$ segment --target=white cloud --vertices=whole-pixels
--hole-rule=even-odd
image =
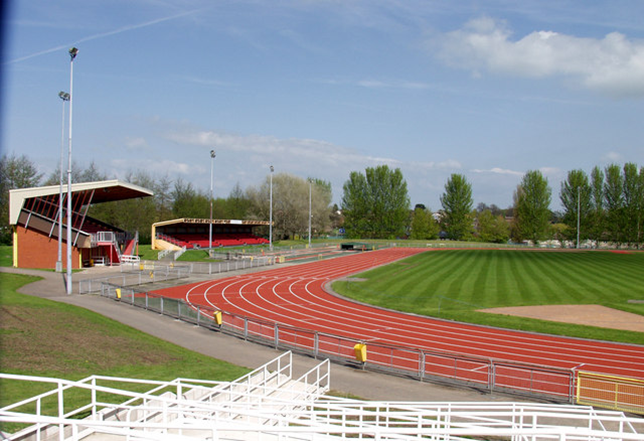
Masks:
[[[604,156],[604,160],[607,162],[613,162],[615,163],[623,161],[623,155],[617,152],[611,151]]]
[[[562,174],[562,170],[558,168],[554,167],[543,167],[539,169],[543,175],[550,176],[558,176]]]
[[[471,70],[475,76],[485,72],[529,78],[541,78],[559,76],[575,79],[587,88],[618,97],[633,96],[644,97],[644,41],[628,39],[625,35],[617,32],[610,33],[602,39],[584,38],[548,31],[535,31],[517,40],[511,39],[512,34],[505,23],[489,18],[481,18],[468,22],[463,28],[446,34],[435,43],[437,47],[439,57],[450,65]]]
[[[149,146],[145,138],[141,137],[136,137],[132,138],[128,136],[125,140],[125,145],[128,150],[148,150]]]
[[[429,83],[405,80],[397,79],[387,80],[383,80],[371,78],[367,78],[359,80],[354,80],[335,78],[323,78],[321,79],[312,79],[313,82],[322,84],[340,86],[356,86],[369,89],[387,89],[410,90],[426,90],[436,86]]]
[[[523,176],[525,172],[522,172],[494,167],[495,168],[487,169],[488,170],[480,169],[474,169],[470,172],[477,173],[500,174],[500,175]]]
[[[170,160],[160,160],[152,161],[148,159],[117,159],[110,161],[110,164],[117,173],[120,177],[124,177],[126,173],[136,170],[145,170],[151,172],[156,175],[164,175],[170,170],[174,173],[191,177],[196,173],[202,173],[205,169],[205,167],[195,167],[194,165]]]

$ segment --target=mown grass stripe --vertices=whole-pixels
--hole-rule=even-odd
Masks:
[[[591,251],[570,252],[550,251],[472,250],[441,250],[427,252],[406,260],[407,271],[385,272],[379,269],[369,273],[372,279],[364,284],[365,293],[372,284],[379,289],[386,287],[388,293],[397,293],[396,297],[371,295],[361,292],[359,300],[401,310],[498,326],[517,327],[541,332],[564,333],[571,335],[644,344],[643,333],[599,329],[590,333],[585,327],[560,324],[554,325],[522,319],[474,312],[482,306],[489,307],[522,306],[553,304],[601,304],[644,315],[644,305],[628,303],[629,299],[644,299],[644,252],[630,255]],[[385,285],[378,277],[389,274]]]

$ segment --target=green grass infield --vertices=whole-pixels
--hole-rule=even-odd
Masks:
[[[595,304],[637,314],[644,315],[644,303],[629,303],[629,300],[644,300],[644,252],[622,253],[595,251],[522,251],[477,249],[431,251],[356,275],[355,280],[334,281],[333,289],[340,294],[359,301],[379,306],[422,315],[486,325],[553,334],[629,343],[644,344],[644,333],[577,325],[478,312],[479,309],[516,306]]]

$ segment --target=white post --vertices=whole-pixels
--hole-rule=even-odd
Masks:
[[[72,294],[72,188],[72,131],[73,87],[73,70],[74,60],[79,50],[73,46],[69,51],[71,59],[70,66],[70,82],[69,117],[69,137],[68,148],[67,193],[67,276],[66,291],[68,295]]]
[[[273,176],[274,168],[271,164],[270,169],[270,203],[269,201],[270,206],[269,211],[270,211],[269,218],[269,248],[272,252],[273,246],[272,232],[272,228],[273,220],[272,222],[273,212]]]
[[[580,187],[578,186],[578,200],[577,227],[577,247],[575,248],[579,249],[580,247],[580,198]]]
[[[308,244],[309,250],[311,247],[311,236],[312,230],[311,226],[312,212],[312,182],[310,178],[309,180],[309,209],[308,230]]]
[[[211,150],[210,153],[211,160],[210,193],[210,213],[209,236],[209,256],[211,255],[212,243],[212,238],[213,206],[213,169],[214,159],[216,156],[215,150]]]
[[[59,212],[58,221],[59,225],[58,236],[58,253],[55,271],[61,273],[62,273],[62,244],[63,226],[62,228],[64,207],[63,200],[63,186],[64,174],[63,170],[64,162],[65,127],[65,102],[69,100],[71,96],[67,93],[62,91],[58,93],[62,101],[62,112],[61,135],[60,167],[59,174]]]

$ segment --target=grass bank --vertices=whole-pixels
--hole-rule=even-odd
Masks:
[[[644,304],[628,303],[634,299],[644,299],[644,253],[620,254],[607,252],[516,251],[479,249],[434,251],[425,253],[357,275],[362,281],[336,281],[332,287],[338,293],[363,302],[412,313],[479,324],[553,334],[640,344],[644,344],[644,333],[622,331],[482,313],[476,310],[493,307],[578,304],[596,304],[637,314],[644,315]]]
[[[78,380],[93,374],[161,380],[169,380],[179,377],[225,381],[235,379],[249,371],[245,368],[237,366],[193,352],[141,332],[83,308],[18,293],[16,289],[39,278],[15,274],[0,273],[0,368],[2,372]],[[0,380],[0,405],[5,405],[47,390],[47,386],[13,381]]]

